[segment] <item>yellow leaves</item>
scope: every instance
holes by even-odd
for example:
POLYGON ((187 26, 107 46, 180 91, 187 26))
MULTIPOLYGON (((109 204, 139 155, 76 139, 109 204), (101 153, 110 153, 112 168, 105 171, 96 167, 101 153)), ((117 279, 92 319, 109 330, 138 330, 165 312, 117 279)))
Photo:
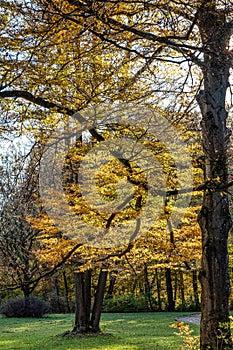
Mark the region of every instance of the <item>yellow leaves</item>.
POLYGON ((171 325, 172 328, 182 328, 184 326, 184 322, 178 322, 176 323, 171 325))
POLYGON ((29 222, 31 226, 41 232, 42 235, 47 233, 51 236, 55 236, 59 231, 53 223, 53 222, 47 214, 41 214, 41 216, 39 217, 27 217, 27 221, 29 222))
POLYGON ((37 251, 36 253, 41 262, 49 263, 52 267, 53 266, 57 263, 61 262, 63 259, 71 250, 75 245, 74 241, 67 240, 63 239, 49 239, 48 237, 47 244, 45 244, 45 240, 43 240, 44 246, 44 248, 37 251))
POLYGON ((180 337, 182 341, 182 345, 180 345, 180 349, 187 350, 199 350, 199 336, 192 336, 193 330, 190 329, 189 325, 187 325, 183 322, 178 322, 176 323, 171 325, 171 327, 179 330, 179 332, 175 332, 176 335, 180 337))

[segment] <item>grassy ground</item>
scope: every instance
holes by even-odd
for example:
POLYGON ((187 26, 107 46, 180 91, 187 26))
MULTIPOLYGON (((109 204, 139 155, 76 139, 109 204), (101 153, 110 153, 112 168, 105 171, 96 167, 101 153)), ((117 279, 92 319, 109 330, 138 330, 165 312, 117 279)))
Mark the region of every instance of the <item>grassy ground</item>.
MULTIPOLYGON (((72 339, 59 337, 57 335, 72 329, 72 324, 74 319, 74 315, 52 315, 39 319, 21 319, 0 317, 0 350, 101 350, 168 350, 179 349, 180 339, 174 335, 174 329, 168 326, 175 322, 174 319, 188 314, 184 313, 137 313, 135 314, 103 314, 101 324, 103 332, 110 333, 109 335, 82 337, 72 339)), ((198 334, 198 325, 190 327, 195 330, 194 334, 198 334)))

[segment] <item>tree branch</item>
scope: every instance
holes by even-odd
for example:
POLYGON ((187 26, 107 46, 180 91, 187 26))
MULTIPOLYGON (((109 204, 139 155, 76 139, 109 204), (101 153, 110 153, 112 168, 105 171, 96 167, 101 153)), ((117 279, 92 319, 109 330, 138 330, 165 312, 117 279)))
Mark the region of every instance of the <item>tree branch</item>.
MULTIPOLYGON (((51 275, 56 272, 56 270, 64 264, 72 255, 82 244, 80 243, 76 245, 62 258, 62 260, 58 263, 53 267, 53 268, 46 272, 41 275, 35 279, 27 282, 27 283, 25 282, 22 284, 27 285, 33 285, 37 284, 40 280, 51 275)), ((20 285, 16 285, 14 286, 10 286, 0 290, 0 291, 9 290, 13 290, 17 289, 21 287, 20 285)))
MULTIPOLYGON (((32 93, 22 90, 2 90, 4 91, 0 91, 0 98, 21 98, 47 109, 52 109, 59 113, 65 113, 71 116, 76 112, 68 108, 57 104, 53 102, 48 101, 43 98, 34 96, 32 93)), ((80 115, 80 117, 78 116, 80 122, 84 122, 84 118, 80 115)))

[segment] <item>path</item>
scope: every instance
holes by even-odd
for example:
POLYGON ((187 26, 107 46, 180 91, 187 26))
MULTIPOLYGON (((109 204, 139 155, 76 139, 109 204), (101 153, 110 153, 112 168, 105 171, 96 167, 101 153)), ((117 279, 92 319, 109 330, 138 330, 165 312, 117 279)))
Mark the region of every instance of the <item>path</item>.
POLYGON ((197 315, 192 315, 180 317, 175 319, 176 321, 181 322, 189 323, 193 324, 200 325, 200 323, 201 315, 199 314, 195 314, 197 315))

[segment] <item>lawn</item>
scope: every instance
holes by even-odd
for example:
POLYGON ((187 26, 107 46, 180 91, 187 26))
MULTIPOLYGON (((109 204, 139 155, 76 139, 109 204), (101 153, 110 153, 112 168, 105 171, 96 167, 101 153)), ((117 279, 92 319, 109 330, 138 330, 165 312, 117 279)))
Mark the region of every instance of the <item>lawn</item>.
MULTIPOLYGON (((137 313, 123 314, 118 313, 116 314, 103 314, 101 324, 103 332, 108 333, 104 335, 73 338, 64 338, 56 336, 66 331, 72 329, 72 324, 74 319, 74 315, 52 315, 39 319, 33 319, 29 318, 25 319, 8 318, 0 317, 0 350, 100 350, 168 350, 179 349, 180 339, 174 335, 175 330, 168 326, 175 322, 174 319, 183 315, 187 315, 187 313, 137 313)), ((195 330, 194 334, 198 334, 198 325, 190 327, 195 330)))

